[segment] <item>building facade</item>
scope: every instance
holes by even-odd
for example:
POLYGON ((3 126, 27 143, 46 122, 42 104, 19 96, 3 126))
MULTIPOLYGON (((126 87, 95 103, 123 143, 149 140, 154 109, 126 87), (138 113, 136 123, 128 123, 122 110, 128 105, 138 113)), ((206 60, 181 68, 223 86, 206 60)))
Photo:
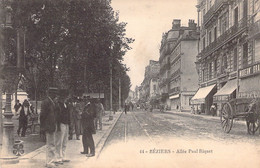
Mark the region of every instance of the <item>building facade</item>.
POLYGON ((145 74, 144 79, 141 85, 140 98, 141 100, 142 98, 142 102, 149 102, 150 99, 157 94, 158 90, 158 75, 160 68, 159 62, 157 61, 151 60, 150 59, 148 67, 147 65, 145 69, 145 74))
POLYGON ((257 0, 198 0, 198 18, 200 21, 200 33, 199 52, 196 63, 199 76, 199 86, 200 88, 196 94, 192 99, 192 104, 197 105, 197 108, 203 113, 210 114, 210 108, 213 103, 217 106, 218 112, 221 108, 223 103, 233 98, 240 98, 244 92, 248 93, 250 91, 255 92, 259 90, 259 75, 257 77, 259 65, 259 49, 257 49, 259 45, 257 36, 259 29, 258 23, 259 17, 258 13, 259 7, 257 0))
POLYGON ((163 35, 160 51, 160 81, 159 85, 161 92, 162 96, 162 100, 164 99, 167 106, 171 109, 182 110, 180 111, 190 110, 190 100, 194 95, 198 87, 198 76, 195 72, 196 72, 196 65, 195 67, 196 56, 198 52, 198 39, 199 37, 196 24, 195 25, 194 20, 189 20, 188 27, 181 26, 181 20, 174 19, 172 25, 172 29, 163 35))

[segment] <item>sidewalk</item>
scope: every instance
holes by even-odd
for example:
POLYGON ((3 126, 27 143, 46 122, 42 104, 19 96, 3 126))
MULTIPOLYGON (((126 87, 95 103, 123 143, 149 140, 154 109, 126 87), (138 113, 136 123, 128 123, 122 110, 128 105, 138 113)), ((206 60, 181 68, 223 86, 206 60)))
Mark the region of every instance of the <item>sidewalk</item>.
MULTIPOLYGON (((67 156, 66 158, 70 160, 70 162, 63 165, 57 166, 61 168, 81 167, 85 167, 84 165, 87 163, 92 162, 94 163, 97 158, 102 150, 105 143, 109 135, 120 116, 121 116, 122 112, 116 112, 116 114, 113 114, 113 120, 109 120, 109 112, 106 112, 106 114, 103 118, 103 126, 102 130, 97 130, 97 133, 93 135, 94 140, 96 149, 96 156, 91 158, 87 158, 86 155, 79 154, 82 150, 83 152, 82 141, 80 136, 80 140, 69 140, 67 146, 66 152, 67 156)), ((44 146, 30 153, 20 157, 19 159, 19 163, 18 164, 10 165, 2 165, 2 168, 33 168, 38 167, 36 168, 41 168, 45 167, 46 150, 46 146, 44 146)))
MULTIPOLYGON (((185 116, 189 117, 194 116, 196 117, 205 119, 210 120, 215 120, 220 122, 220 116, 215 116, 203 114, 193 114, 189 111, 181 112, 183 111, 172 110, 168 110, 170 111, 164 111, 163 113, 173 114, 185 116)), ((241 119, 235 118, 234 121, 235 122, 242 124, 245 124, 245 121, 241 119)), ((154 109, 153 111, 160 113, 162 113, 158 110, 160 109, 154 109)))

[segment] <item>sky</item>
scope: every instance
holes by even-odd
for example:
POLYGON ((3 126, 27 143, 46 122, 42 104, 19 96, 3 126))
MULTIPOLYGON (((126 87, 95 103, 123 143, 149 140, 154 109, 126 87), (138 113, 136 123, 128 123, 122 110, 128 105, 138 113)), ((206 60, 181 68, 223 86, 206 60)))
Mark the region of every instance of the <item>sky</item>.
POLYGON ((112 0, 112 6, 114 10, 119 12, 119 18, 121 22, 127 22, 126 31, 126 37, 130 37, 135 39, 134 43, 130 45, 133 48, 127 52, 124 58, 124 62, 131 70, 127 73, 130 77, 132 85, 131 89, 134 90, 135 86, 140 86, 140 85, 144 78, 145 67, 149 64, 149 60, 159 60, 159 50, 163 32, 168 32, 171 28, 173 19, 181 19, 182 26, 188 26, 188 19, 194 19, 197 24, 197 10, 196 8, 197 0, 112 0))

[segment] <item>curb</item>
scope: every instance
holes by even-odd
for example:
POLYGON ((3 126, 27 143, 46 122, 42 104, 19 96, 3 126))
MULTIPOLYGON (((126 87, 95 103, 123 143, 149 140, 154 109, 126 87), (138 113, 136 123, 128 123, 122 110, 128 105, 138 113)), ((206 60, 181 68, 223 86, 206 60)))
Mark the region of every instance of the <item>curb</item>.
POLYGON ((101 148, 98 153, 97 157, 98 159, 100 155, 102 150, 103 150, 106 142, 109 136, 116 124, 119 119, 123 113, 122 111, 121 113, 118 118, 117 118, 113 124, 109 129, 101 138, 99 142, 98 144, 97 142, 96 148, 101 148), (99 147, 99 143, 101 146, 102 147, 99 147))
MULTIPOLYGON (((106 138, 105 139, 105 142, 102 144, 101 149, 98 153, 99 153, 98 155, 98 157, 103 148, 106 141, 106 140, 114 127, 120 117, 121 117, 122 113, 121 111, 121 114, 119 116, 108 130, 105 134, 103 134, 100 140, 96 143, 95 148, 99 148, 99 146, 101 143, 102 139, 106 138)), ((33 151, 18 158, 19 160, 23 160, 30 159, 36 156, 41 153, 41 152, 46 150, 46 145, 43 146, 33 151)))

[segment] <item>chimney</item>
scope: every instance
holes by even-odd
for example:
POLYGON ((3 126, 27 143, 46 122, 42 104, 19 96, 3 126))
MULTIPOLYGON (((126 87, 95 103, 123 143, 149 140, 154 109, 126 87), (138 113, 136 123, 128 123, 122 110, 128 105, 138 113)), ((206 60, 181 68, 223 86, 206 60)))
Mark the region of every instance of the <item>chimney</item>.
POLYGON ((172 29, 179 29, 181 26, 181 20, 177 19, 174 19, 172 23, 172 29))
POLYGON ((194 20, 190 19, 189 20, 188 24, 189 28, 194 28, 195 29, 197 24, 196 24, 194 20))

